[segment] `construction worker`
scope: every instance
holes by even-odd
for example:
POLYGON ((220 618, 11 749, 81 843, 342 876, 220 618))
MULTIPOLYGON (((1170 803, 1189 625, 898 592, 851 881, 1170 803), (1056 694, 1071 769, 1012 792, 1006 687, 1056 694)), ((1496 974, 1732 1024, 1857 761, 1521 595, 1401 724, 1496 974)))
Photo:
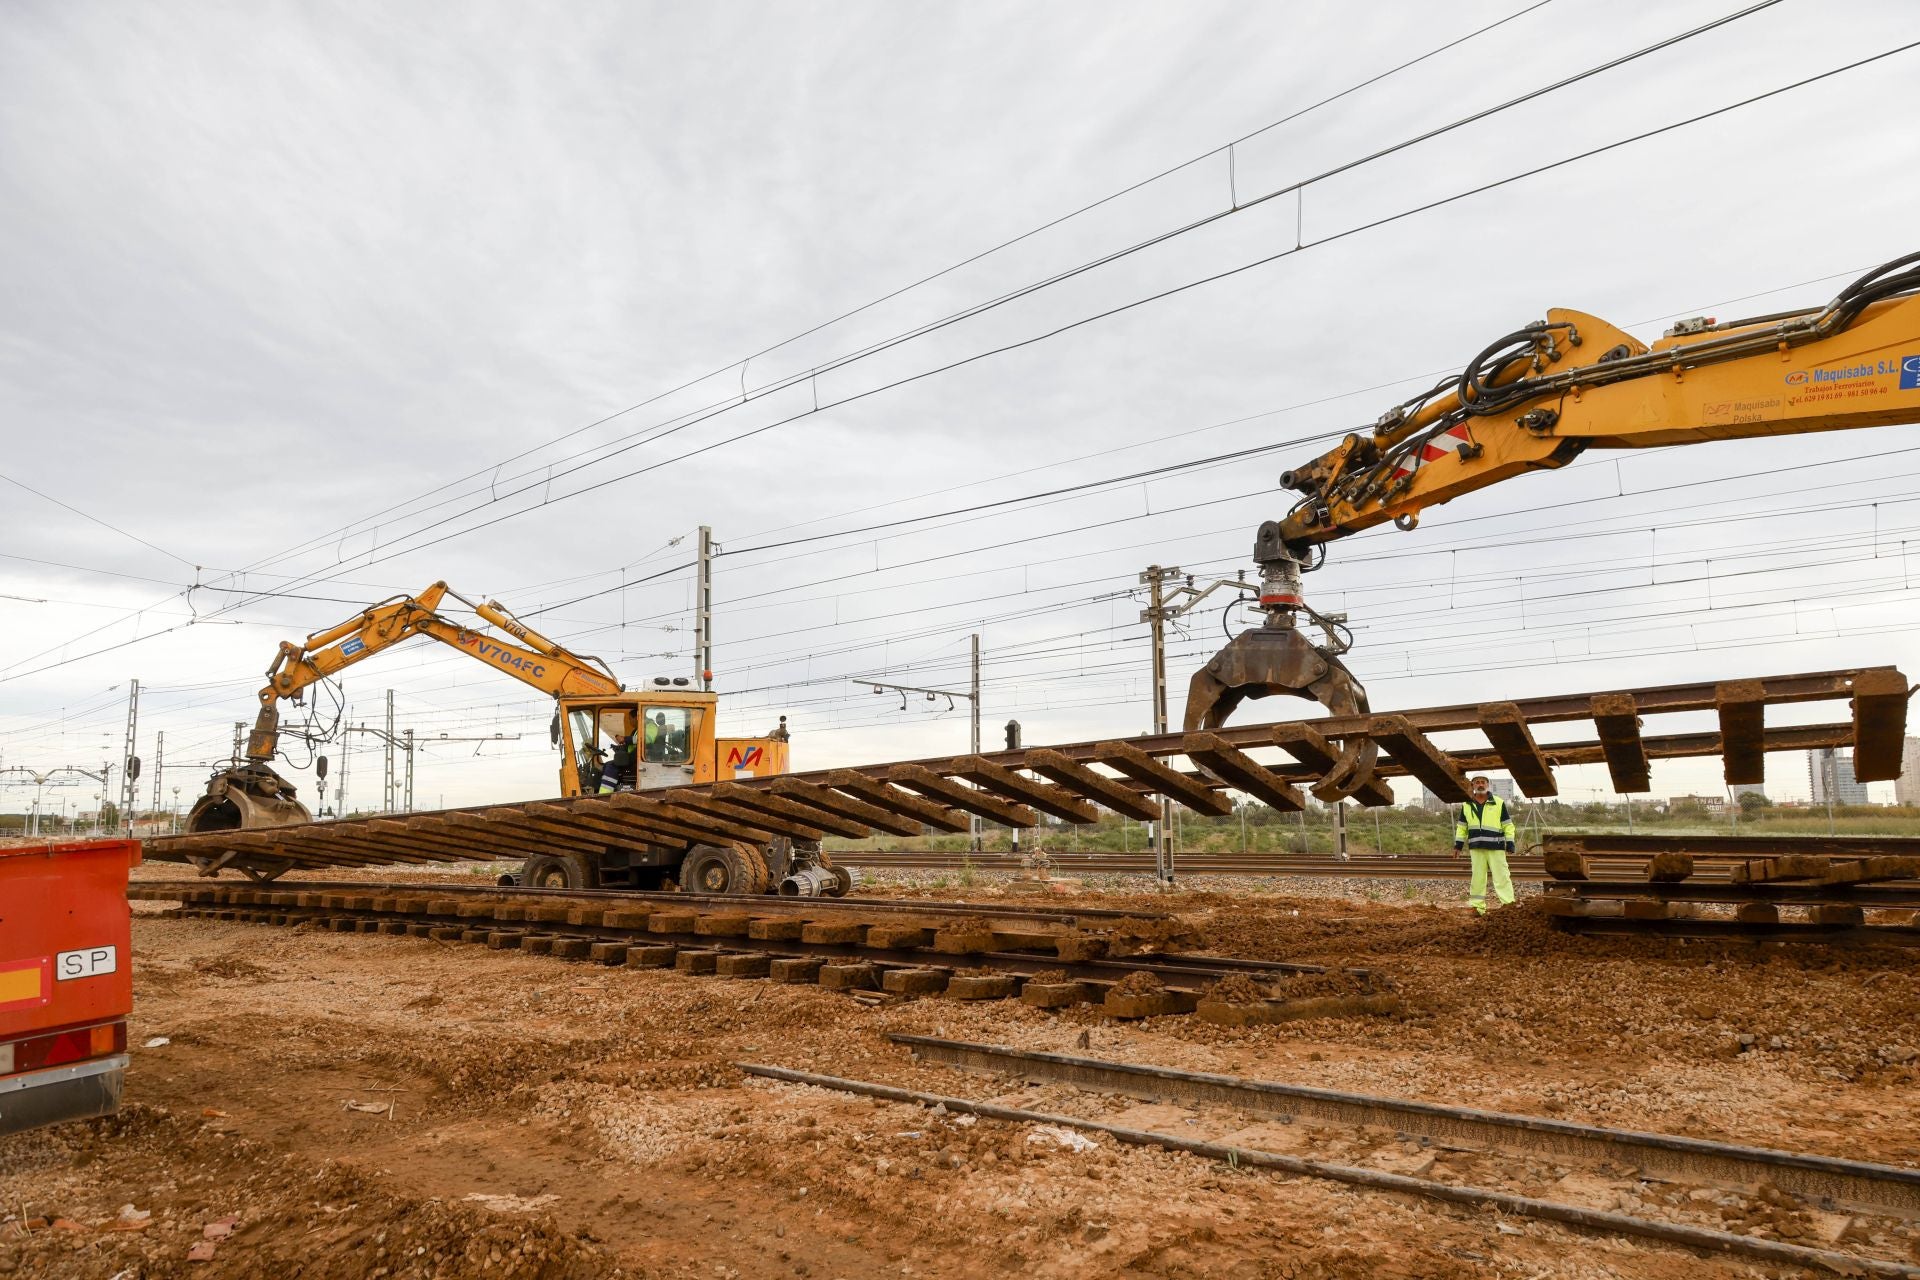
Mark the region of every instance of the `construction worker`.
POLYGON ((628 733, 616 739, 603 767, 598 790, 601 795, 611 794, 624 782, 631 786, 637 779, 637 749, 634 733, 628 733))
POLYGON ((1492 793, 1490 780, 1484 776, 1474 776, 1469 783, 1471 799, 1460 806, 1455 832, 1454 853, 1459 857, 1464 849, 1472 862, 1468 904, 1478 913, 1485 915, 1488 872, 1491 868, 1495 892, 1502 905, 1514 903, 1515 898, 1507 858, 1514 850, 1516 832, 1510 811, 1505 801, 1492 793))

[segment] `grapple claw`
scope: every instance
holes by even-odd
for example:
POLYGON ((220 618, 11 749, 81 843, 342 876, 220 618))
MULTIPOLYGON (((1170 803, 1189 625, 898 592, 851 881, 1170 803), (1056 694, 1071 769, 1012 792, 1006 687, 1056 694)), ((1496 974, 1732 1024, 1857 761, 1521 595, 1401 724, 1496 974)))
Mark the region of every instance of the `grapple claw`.
MULTIPOLYGON (((1184 725, 1187 731, 1217 729, 1243 701, 1275 695, 1300 697, 1318 702, 1336 716, 1366 714, 1369 709, 1366 691, 1337 657, 1314 644, 1298 628, 1262 626, 1240 633, 1191 678, 1184 725)), ((1378 747, 1368 738, 1348 737, 1329 772, 1310 789, 1317 798, 1329 802, 1350 796, 1372 782, 1378 747)))
POLYGON ((296 799, 296 788, 263 762, 252 762, 213 774, 205 793, 196 801, 188 815, 185 831, 196 834, 233 830, 253 830, 311 823, 311 812, 296 799))

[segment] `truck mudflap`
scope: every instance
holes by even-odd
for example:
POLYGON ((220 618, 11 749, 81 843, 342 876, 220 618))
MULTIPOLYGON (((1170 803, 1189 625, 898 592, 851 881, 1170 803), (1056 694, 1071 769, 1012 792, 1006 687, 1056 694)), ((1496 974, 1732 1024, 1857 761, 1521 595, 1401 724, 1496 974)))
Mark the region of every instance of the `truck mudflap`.
POLYGON ((0 1079, 0 1137, 47 1125, 112 1115, 120 1108, 129 1057, 123 1053, 108 1058, 74 1063, 0 1079))

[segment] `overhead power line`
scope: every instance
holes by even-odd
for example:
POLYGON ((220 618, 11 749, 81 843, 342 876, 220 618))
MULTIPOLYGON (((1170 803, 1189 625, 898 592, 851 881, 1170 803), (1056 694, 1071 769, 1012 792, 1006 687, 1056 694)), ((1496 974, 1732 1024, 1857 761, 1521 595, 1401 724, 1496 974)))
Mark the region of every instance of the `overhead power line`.
POLYGON ((492 474, 511 463, 516 462, 739 367, 743 373, 752 362, 992 256, 1261 135, 1300 118, 1460 46, 1546 6, 1552 0, 1538 0, 1503 17, 1479 27, 1240 136, 975 253, 741 357, 731 359, 709 371, 464 476, 322 534, 259 563, 265 563, 339 537, 455 485, 492 474))
MULTIPOLYGON (((1142 298, 1026 339, 986 350, 950 363, 824 403, 817 402, 818 377, 985 313, 1011 302, 1121 260, 1145 250, 1344 173, 1525 104, 1546 95, 1721 28, 1779 4, 1781 0, 1764 0, 1455 120, 1369 154, 1244 201, 1235 200, 1226 207, 1071 268, 822 363, 809 370, 789 375, 648 429, 655 433, 603 452, 603 456, 555 472, 551 464, 538 473, 541 478, 501 495, 491 494, 485 501, 395 537, 394 542, 417 537, 452 521, 565 478, 581 470, 602 465, 612 457, 734 411, 779 392, 811 384, 815 388, 816 404, 810 409, 556 497, 548 497, 533 506, 463 528, 462 532, 473 532, 560 501, 564 501, 761 434, 824 411, 843 406, 895 388, 1056 337, 1071 330, 1245 271, 1297 252, 1380 225, 1568 163, 1583 156, 1552 164, 1393 216, 1362 227, 1296 245, 1294 249, 1142 298)), ((366 564, 380 563, 398 553, 373 558, 375 547, 364 553, 366 564)), ((407 548, 415 551, 445 541, 455 533, 407 548)), ((284 555, 256 563, 271 563, 284 555)), ((1633 137, 1611 146, 1626 145, 1633 137)), ((1666 128, 1678 128, 1690 120, 1666 128)))
MULTIPOLYGON (((1583 160, 1592 156, 1732 111, 1920 47, 1920 42, 1913 42, 1847 64, 1688 118, 1665 125, 1500 179, 1352 228, 1347 229, 1272 255, 1145 297, 1036 335, 880 386, 852 394, 822 408, 857 400, 1002 352, 1041 341, 1080 326, 1195 287, 1228 277, 1314 246, 1336 240, 1525 178, 1583 160)), ((687 452, 677 456, 560 496, 556 501, 582 494, 603 486, 773 429, 784 422, 775 422, 687 452)), ((471 532, 523 513, 517 511, 468 527, 460 532, 471 532)), ((1753 6, 1698 30, 1706 30, 1765 7, 1753 6)), ((364 562, 371 564, 402 554, 402 550, 393 550, 382 556, 367 555, 364 562)), ((335 577, 350 570, 342 568, 330 574, 313 573, 303 576, 309 581, 335 577)), ((248 606, 256 600, 242 600, 223 607, 221 613, 248 606)), ((433 545, 443 538, 403 549, 414 550, 433 545)), ((274 592, 263 592, 256 599, 272 598, 274 592)), ((1670 45, 1682 37, 1670 37, 1661 47, 1670 45)), ((791 421, 808 415, 803 413, 782 421, 791 421)), ((302 579, 296 578, 290 585, 299 586, 302 579)), ((403 536, 416 537, 422 530, 403 536)), ((1618 59, 1608 65, 1618 65, 1618 59)))
POLYGON ((0 473, 0 479, 88 521, 196 570, 200 567, 193 562, 105 520, 10 476, 0 473))

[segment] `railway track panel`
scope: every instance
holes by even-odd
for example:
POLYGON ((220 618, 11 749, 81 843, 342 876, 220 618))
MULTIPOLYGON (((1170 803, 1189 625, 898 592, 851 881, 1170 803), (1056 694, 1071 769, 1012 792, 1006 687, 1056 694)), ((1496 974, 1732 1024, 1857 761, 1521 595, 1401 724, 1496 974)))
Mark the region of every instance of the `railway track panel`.
POLYGON ((1303 805, 1302 791, 1379 806, 1393 800, 1384 779, 1415 776, 1444 799, 1462 799, 1461 779, 1478 770, 1505 769, 1533 796, 1556 794, 1555 769, 1577 764, 1604 764, 1619 790, 1645 791, 1647 761, 1721 755, 1730 782, 1742 781, 1765 752, 1851 746, 1862 781, 1897 777, 1907 704, 1907 678, 1891 666, 1725 681, 1219 728, 1200 734, 1171 733, 628 793, 315 823, 275 829, 172 836, 146 842, 148 860, 185 862, 210 875, 229 868, 266 880, 289 870, 524 857, 531 853, 603 849, 611 843, 683 850, 701 843, 767 843, 773 836, 869 838, 877 829, 965 829, 968 813, 1014 828, 1035 825, 1042 811, 1071 824, 1094 821, 1102 809, 1132 814, 1163 798, 1197 814, 1229 813, 1234 792, 1253 794, 1282 809, 1303 805), (1767 727, 1767 709, 1821 703, 1844 705, 1845 720, 1767 727), (1379 752, 1377 766, 1335 785, 1335 742, 1341 753, 1370 742, 1379 752), (1713 729, 1649 734, 1648 722, 1714 716, 1713 729))
POLYGON ((1549 878, 1544 903, 1560 928, 1583 933, 1920 946, 1920 840, 1893 837, 1615 836, 1557 836, 1546 840, 1543 859, 1549 878), (1649 855, 1640 878, 1611 877, 1597 870, 1588 855, 1613 854, 1629 848, 1649 855))
POLYGON ((1920 1212, 1920 1173, 1912 1169, 1673 1135, 1606 1128, 1544 1118, 915 1035, 891 1036, 916 1059, 991 1077, 1002 1094, 985 1100, 743 1061, 734 1065, 752 1077, 931 1109, 930 1125, 957 1114, 1004 1122, 1072 1129, 1127 1144, 1185 1152, 1245 1170, 1265 1169, 1587 1230, 1767 1261, 1810 1273, 1915 1278, 1920 1270, 1910 1259, 1915 1215, 1920 1212), (1075 1087, 1106 1102, 1093 1113, 1050 1114, 1022 1107, 1014 1081, 1075 1087), (1742 1205, 1768 1228, 1753 1233, 1723 1228, 1722 1207, 1742 1205), (1156 1131, 1136 1127, 1138 1112, 1115 1099, 1154 1103, 1156 1131), (1169 1106, 1188 1112, 1182 1125, 1164 1117, 1169 1106), (1784 1225, 1783 1206, 1805 1222, 1784 1225))
POLYGON ((981 902, 914 901, 888 898, 843 897, 825 902, 817 899, 612 889, 570 889, 441 882, 419 884, 378 881, 336 881, 304 880, 269 889, 209 885, 203 880, 145 881, 130 885, 130 900, 186 901, 185 894, 214 892, 218 897, 199 900, 239 906, 281 901, 286 892, 495 900, 526 906, 557 903, 602 905, 656 904, 662 907, 735 910, 748 909, 755 915, 834 915, 886 913, 1007 920, 1034 924, 1080 927, 1096 931, 1119 923, 1145 925, 1174 919, 1170 912, 1134 908, 1058 907, 981 902))
POLYGON ((1218 1106, 1263 1119, 1320 1120, 1416 1135, 1452 1148, 1499 1150, 1561 1161, 1624 1164, 1659 1178, 1709 1181, 1726 1188, 1745 1189, 1764 1181, 1806 1198, 1920 1219, 1920 1170, 1664 1134, 1600 1127, 1544 1116, 1530 1116, 1124 1062, 897 1033, 888 1038, 923 1059, 981 1073, 1068 1084, 1081 1089, 1185 1106, 1218 1106))
POLYGON ((877 911, 837 903, 765 910, 761 898, 692 904, 572 895, 442 895, 440 887, 248 888, 190 884, 132 885, 130 899, 179 902, 178 917, 422 938, 633 968, 672 968, 689 974, 804 982, 886 998, 941 995, 958 999, 1015 999, 1047 1010, 1093 1004, 1112 1017, 1134 1018, 1203 1012, 1210 989, 1227 978, 1250 979, 1271 993, 1234 1022, 1274 1022, 1303 1017, 1391 1015, 1401 1010, 1390 982, 1373 970, 1220 957, 1163 950, 1167 922, 1153 918, 1079 915, 1064 925, 1053 912, 1026 919, 980 917, 972 904, 917 904, 913 912, 877 911), (1305 981, 1313 994, 1288 995, 1305 981), (1329 977, 1342 994, 1326 995, 1329 977))

